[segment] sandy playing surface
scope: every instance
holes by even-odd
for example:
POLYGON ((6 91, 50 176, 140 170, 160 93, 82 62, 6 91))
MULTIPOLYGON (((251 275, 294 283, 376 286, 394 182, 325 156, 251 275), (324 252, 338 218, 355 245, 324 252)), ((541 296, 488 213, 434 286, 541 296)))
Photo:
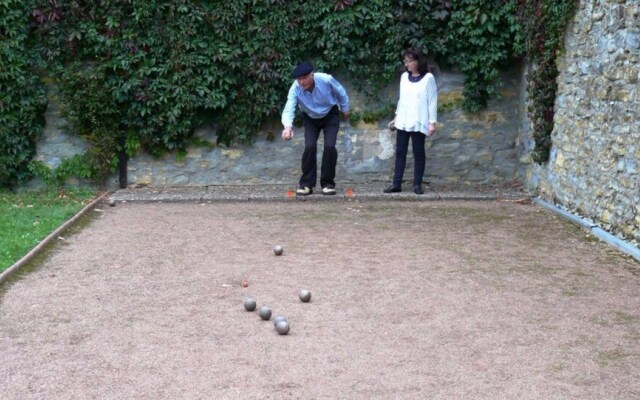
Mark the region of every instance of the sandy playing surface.
POLYGON ((93 221, 55 246, 41 264, 0 287, 0 399, 478 399, 640 399, 640 264, 538 206, 501 202, 288 202, 267 203, 155 204, 120 204, 94 211, 93 221), (287 336, 277 335, 273 324, 242 308, 246 295, 290 318, 291 330, 287 336), (302 304, 297 295, 302 287, 312 291, 312 302, 302 304), (272 254, 275 243, 285 247, 282 257, 272 254))

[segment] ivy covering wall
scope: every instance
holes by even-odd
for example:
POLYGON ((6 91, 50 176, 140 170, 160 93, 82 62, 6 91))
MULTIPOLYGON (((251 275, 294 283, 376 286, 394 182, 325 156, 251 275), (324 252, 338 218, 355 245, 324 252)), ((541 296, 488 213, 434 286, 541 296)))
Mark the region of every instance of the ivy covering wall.
POLYGON ((119 151, 135 152, 140 147, 154 155, 185 148, 195 128, 207 123, 217 128, 219 143, 248 142, 265 119, 278 118, 291 80, 290 71, 299 60, 311 60, 318 70, 344 73, 370 95, 395 78, 401 67, 401 50, 416 45, 442 65, 459 68, 466 76, 463 107, 472 112, 484 107, 495 91, 499 69, 524 52, 527 33, 518 14, 528 2, 513 0, 371 0, 363 1, 335 0, 286 1, 282 0, 193 1, 185 0, 98 0, 90 1, 38 0, 20 1, 0 0, 0 10, 12 18, 2 18, 2 38, 10 37, 15 45, 10 49, 2 48, 2 85, 15 85, 17 73, 26 84, 1 103, 0 119, 14 118, 25 126, 3 128, 0 146, 10 146, 19 156, 11 163, 11 173, 0 181, 1 186, 12 186, 32 172, 47 174, 46 169, 29 162, 34 153, 34 142, 42 125, 43 86, 38 77, 48 76, 59 86, 65 115, 76 133, 91 145, 89 152, 62 165, 56 181, 63 181, 67 173, 99 181, 116 169, 119 151), (28 56, 38 55, 38 67, 28 56), (14 62, 15 53, 24 60, 20 63, 14 62))
POLYGON ((29 177, 28 166, 35 154, 35 146, 44 125, 43 115, 47 103, 44 86, 40 83, 35 71, 37 59, 32 49, 33 45, 29 32, 28 16, 31 9, 30 1, 20 0, 0 0, 0 187, 8 187, 24 181, 29 177))

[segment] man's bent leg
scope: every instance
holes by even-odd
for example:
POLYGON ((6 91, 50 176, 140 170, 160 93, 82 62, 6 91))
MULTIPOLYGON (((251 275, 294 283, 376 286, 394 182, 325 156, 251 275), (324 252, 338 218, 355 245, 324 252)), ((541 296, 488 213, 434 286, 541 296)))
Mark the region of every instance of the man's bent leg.
POLYGON ((318 127, 316 122, 305 114, 303 116, 304 126, 305 146, 301 161, 301 165, 302 175, 299 182, 299 186, 302 188, 306 187, 311 188, 315 188, 317 177, 317 143, 320 132, 320 127, 318 127))
POLYGON ((336 107, 328 115, 324 117, 325 123, 323 128, 324 138, 324 143, 320 182, 322 188, 335 188, 335 181, 336 167, 338 156, 336 145, 340 122, 339 113, 336 107))

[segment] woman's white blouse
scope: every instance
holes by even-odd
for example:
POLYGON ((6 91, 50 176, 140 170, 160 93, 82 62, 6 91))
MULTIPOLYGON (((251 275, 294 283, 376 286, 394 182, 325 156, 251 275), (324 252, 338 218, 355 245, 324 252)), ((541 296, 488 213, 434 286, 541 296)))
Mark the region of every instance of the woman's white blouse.
POLYGON ((399 101, 396 109, 395 126, 398 129, 411 132, 421 132, 428 135, 429 129, 429 123, 437 123, 437 88, 434 76, 429 72, 418 82, 410 82, 408 71, 401 75, 399 101))

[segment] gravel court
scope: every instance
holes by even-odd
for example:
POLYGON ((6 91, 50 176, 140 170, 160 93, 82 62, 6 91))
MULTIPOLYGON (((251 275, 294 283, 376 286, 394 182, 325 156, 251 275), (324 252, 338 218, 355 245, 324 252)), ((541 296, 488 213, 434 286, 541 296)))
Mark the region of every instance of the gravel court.
POLYGON ((360 202, 356 201, 312 202, 268 202, 147 204, 123 203, 94 212, 92 222, 53 248, 40 266, 0 287, 0 376, 0 399, 163 399, 182 398, 276 399, 291 398, 344 399, 504 398, 535 399, 635 399, 640 397, 640 267, 637 262, 589 236, 584 231, 537 206, 503 202, 360 202), (256 313, 243 310, 242 301, 248 295, 290 319, 291 330, 288 336, 278 336, 271 321, 261 321, 256 313), (300 288, 312 290, 310 303, 301 303, 297 296, 300 288), (274 244, 284 245, 284 254, 278 258, 271 252, 274 244))

